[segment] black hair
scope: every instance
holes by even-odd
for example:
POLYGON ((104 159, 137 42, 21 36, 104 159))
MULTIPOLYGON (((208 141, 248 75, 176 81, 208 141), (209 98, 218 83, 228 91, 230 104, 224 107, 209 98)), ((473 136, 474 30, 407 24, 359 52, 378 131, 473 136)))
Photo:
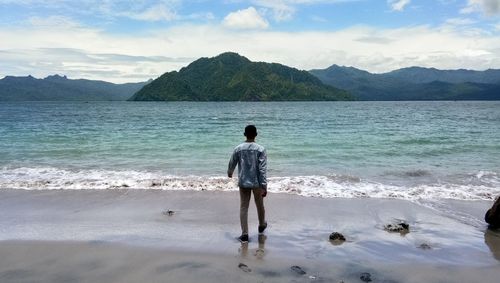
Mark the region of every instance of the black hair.
POLYGON ((255 125, 249 125, 245 127, 245 130, 244 135, 248 138, 255 138, 257 135, 257 127, 256 129, 255 125))

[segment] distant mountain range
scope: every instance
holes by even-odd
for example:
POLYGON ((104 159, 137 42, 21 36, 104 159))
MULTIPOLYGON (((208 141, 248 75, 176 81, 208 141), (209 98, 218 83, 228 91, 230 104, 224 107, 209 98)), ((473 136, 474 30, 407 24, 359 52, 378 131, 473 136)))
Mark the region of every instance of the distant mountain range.
POLYGON ((345 67, 333 65, 327 69, 311 70, 310 73, 318 77, 322 82, 348 91, 359 100, 500 100, 500 70, 473 71, 469 70, 440 70, 432 68, 409 67, 382 74, 373 74, 366 71, 350 67, 345 67))
POLYGON ((317 78, 306 71, 302 71, 279 64, 259 62, 253 62, 236 53, 227 52, 212 58, 200 58, 178 71, 169 72, 164 74, 144 87, 129 100, 138 101, 152 101, 156 100, 175 101, 314 101, 337 100, 352 100, 353 98, 348 92, 324 84, 317 78))
POLYGON ((69 79, 65 76, 54 75, 41 79, 37 79, 31 76, 23 77, 19 77, 7 76, 0 80, 0 101, 89 101, 112 100, 126 100, 145 85, 148 82, 117 84, 101 81, 79 79, 75 80, 69 79))
POLYGON ((235 53, 228 52, 212 58, 200 58, 179 71, 167 72, 155 80, 138 83, 115 84, 107 82, 81 79, 73 80, 64 76, 54 75, 41 80, 31 76, 23 77, 8 76, 0 80, 0 101, 57 101, 127 100, 142 101, 158 100, 163 101, 275 101, 354 100, 500 100, 500 70, 473 71, 469 70, 440 70, 432 68, 411 67, 377 75, 360 69, 335 65, 325 69, 302 71, 279 64, 260 62, 253 62, 235 53))

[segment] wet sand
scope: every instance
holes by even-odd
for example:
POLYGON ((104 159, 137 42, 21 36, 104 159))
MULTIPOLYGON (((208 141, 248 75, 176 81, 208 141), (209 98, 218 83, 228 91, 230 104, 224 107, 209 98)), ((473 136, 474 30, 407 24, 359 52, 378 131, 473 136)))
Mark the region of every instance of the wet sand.
POLYGON ((239 236, 238 197, 237 192, 200 192, 125 190, 40 191, 0 190, 0 282, 342 282, 361 282, 362 273, 369 273, 371 282, 497 282, 500 275, 500 232, 487 230, 482 218, 490 203, 482 201, 452 201, 417 203, 392 199, 329 199, 309 198, 280 194, 270 194, 266 201, 269 228, 263 237, 257 236, 257 220, 254 206, 249 207, 250 243, 242 245, 235 238, 239 236), (383 225, 404 219, 410 226, 410 233, 404 235, 385 231, 383 225), (343 234, 348 240, 340 245, 334 245, 327 238, 334 230, 343 234), (164 213, 169 210, 174 214, 164 213))

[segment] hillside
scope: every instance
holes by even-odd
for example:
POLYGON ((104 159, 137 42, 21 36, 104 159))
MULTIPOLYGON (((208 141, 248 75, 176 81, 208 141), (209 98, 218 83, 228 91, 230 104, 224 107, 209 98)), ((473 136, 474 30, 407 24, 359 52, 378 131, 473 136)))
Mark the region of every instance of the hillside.
POLYGON ((324 84, 317 78, 306 71, 302 71, 279 64, 259 62, 252 62, 246 58, 235 53, 225 53, 212 58, 200 58, 179 71, 167 72, 137 92, 130 100, 139 101, 153 101, 157 100, 168 101, 300 101, 351 100, 352 96, 345 91, 324 84))
POLYGON ((384 74, 385 77, 405 80, 406 81, 411 81, 415 83, 429 83, 434 81, 438 81, 450 83, 467 83, 465 82, 484 84, 500 84, 500 70, 491 69, 484 71, 478 71, 461 69, 457 70, 441 70, 433 68, 410 67, 400 69, 384 74))
POLYGON ((7 76, 0 80, 0 101, 75 101, 126 100, 146 84, 146 82, 137 83, 115 84, 107 82, 81 79, 74 80, 66 78, 65 76, 54 75, 41 79, 37 79, 31 76, 21 77, 7 76))
POLYGON ((500 100, 500 70, 475 71, 467 70, 440 70, 432 68, 426 68, 414 67, 401 69, 382 74, 374 74, 351 67, 333 65, 327 69, 311 70, 310 73, 318 77, 323 83, 350 91, 358 100, 500 100))

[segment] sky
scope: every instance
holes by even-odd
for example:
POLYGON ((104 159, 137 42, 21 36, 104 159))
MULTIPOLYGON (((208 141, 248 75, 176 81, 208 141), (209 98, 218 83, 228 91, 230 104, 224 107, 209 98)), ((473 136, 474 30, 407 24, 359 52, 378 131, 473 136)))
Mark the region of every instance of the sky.
POLYGON ((40 78, 55 74, 66 75, 70 78, 96 79, 118 83, 143 81, 156 78, 166 72, 178 70, 201 57, 213 57, 226 51, 236 52, 251 60, 280 63, 303 70, 322 69, 333 65, 350 66, 376 73, 382 73, 405 67, 416 66, 444 69, 500 69, 500 0, 243 0, 208 1, 204 0, 138 0, 134 1, 112 0, 95 1, 91 0, 70 1, 54 0, 0 0, 0 78, 8 75, 19 76, 31 75, 40 78))

